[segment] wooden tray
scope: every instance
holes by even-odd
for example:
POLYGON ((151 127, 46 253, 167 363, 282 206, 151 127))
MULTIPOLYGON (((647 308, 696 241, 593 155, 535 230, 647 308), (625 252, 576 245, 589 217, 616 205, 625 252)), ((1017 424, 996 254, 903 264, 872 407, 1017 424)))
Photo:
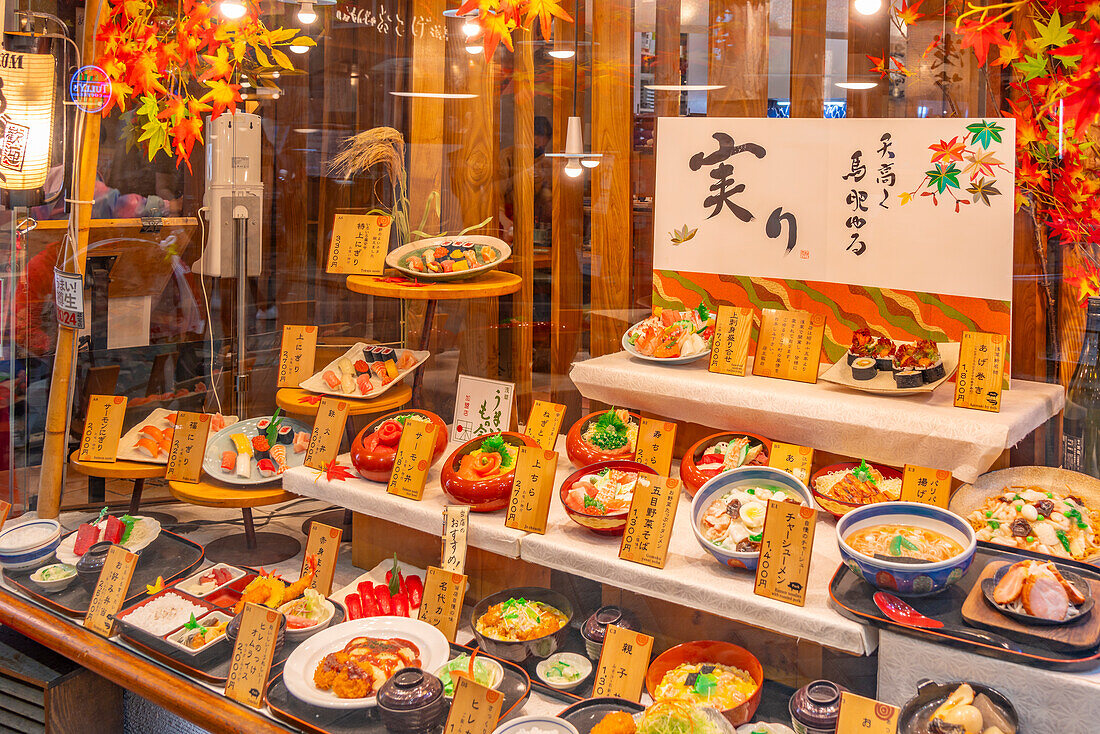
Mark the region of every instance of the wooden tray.
MULTIPOLYGON (((1010 637, 1040 645, 1048 645, 1051 649, 1073 652, 1092 649, 1100 643, 1100 616, 1095 608, 1079 621, 1055 626, 1034 626, 1025 624, 1001 613, 986 600, 981 588, 983 580, 990 578, 1002 567, 1010 565, 1010 561, 995 561, 987 564, 976 580, 962 607, 962 618, 971 626, 1005 634, 1010 637)), ((1094 598, 1100 598, 1100 579, 1086 578, 1091 587, 1094 598)))

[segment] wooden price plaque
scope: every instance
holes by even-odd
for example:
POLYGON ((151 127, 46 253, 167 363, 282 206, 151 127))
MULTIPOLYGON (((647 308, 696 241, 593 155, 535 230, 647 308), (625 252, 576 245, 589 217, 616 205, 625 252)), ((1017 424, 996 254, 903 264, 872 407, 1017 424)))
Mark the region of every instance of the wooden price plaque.
POLYGON ((901 501, 917 502, 939 506, 944 509, 948 509, 952 482, 952 473, 947 470, 939 470, 908 464, 904 467, 902 488, 900 497, 901 501))
POLYGON ((496 690, 480 685, 466 676, 460 676, 455 685, 455 693, 443 734, 490 734, 498 728, 500 714, 503 703, 503 694, 496 690))
POLYGON ((346 422, 350 406, 348 401, 332 397, 323 397, 320 401, 304 462, 305 466, 321 471, 337 457, 344 434, 346 422))
POLYGON ((313 374, 318 331, 316 326, 285 325, 283 329, 280 357, 277 380, 277 388, 298 387, 301 381, 309 378, 313 374))
POLYGON ((753 309, 749 307, 735 307, 727 305, 719 305, 717 312, 709 368, 709 372, 744 377, 746 368, 749 344, 754 318, 753 309))
POLYGON ((545 534, 548 513, 553 492, 558 456, 556 452, 539 448, 519 446, 514 478, 505 525, 510 528, 526 532, 545 534))
POLYGON ((195 484, 201 480, 204 457, 210 425, 210 414, 179 411, 169 454, 166 475, 166 479, 195 484))
POLYGON ((813 452, 813 448, 779 442, 772 442, 768 463, 769 467, 778 468, 791 474, 807 485, 810 481, 813 452))
POLYGON ((1 530, 8 517, 11 508, 11 504, 5 501, 0 501, 0 528, 1 530))
POLYGON ((449 642, 454 642, 468 579, 464 574, 448 572, 435 567, 429 567, 426 574, 422 601, 417 618, 432 625, 441 631, 449 642))
POLYGON ((325 596, 331 595, 332 586, 342 533, 342 529, 333 527, 317 522, 311 523, 301 574, 305 574, 307 567, 306 559, 312 556, 316 558, 317 570, 310 587, 325 596))
POLYGON ((640 423, 636 452, 634 460, 649 467, 662 476, 667 476, 670 472, 673 449, 677 427, 676 423, 642 417, 640 423))
POLYGON ((818 375, 821 349, 824 335, 825 316, 804 311, 764 309, 762 313, 760 332, 753 368, 754 375, 811 383, 816 383, 818 375))
POLYGON ((441 561, 441 570, 449 572, 463 574, 467 548, 467 542, 469 506, 465 505, 457 506, 448 505, 443 509, 444 524, 442 540, 441 561))
POLYGON ((612 696, 639 702, 642 689, 649 664, 653 643, 653 637, 613 625, 608 625, 605 638, 593 684, 592 697, 612 696))
POLYGON ((395 457, 394 468, 387 489, 389 493, 418 501, 422 499, 425 481, 428 473, 430 460, 434 449, 436 425, 426 421, 416 420, 406 420, 395 457))
POLYGON ((231 654, 229 671, 225 691, 225 696, 251 707, 258 708, 261 704, 272 662, 281 612, 251 603, 247 603, 243 612, 237 639, 231 654))
POLYGON ((89 397, 89 404, 80 446, 79 459, 83 461, 106 462, 115 462, 122 430, 127 398, 119 396, 93 395, 89 397))
POLYGON ((658 568, 664 567, 680 495, 681 480, 662 476, 639 475, 629 510, 627 523, 618 555, 623 559, 658 568))
POLYGON ((899 708, 847 692, 842 692, 836 734, 897 734, 899 708))
POLYGON ((962 335, 953 406, 994 412, 999 412, 1004 382, 1006 338, 1000 334, 966 331, 962 335))
POLYGON ((118 545, 113 545, 108 551, 104 564, 94 590, 84 621, 84 627, 108 639, 113 634, 114 620, 125 599, 137 561, 137 555, 118 545))
POLYGON ((390 217, 383 215, 335 214, 333 230, 326 266, 326 272, 337 274, 381 275, 384 269, 392 221, 390 217))
POLYGON ((535 440, 541 448, 549 451, 554 449, 565 413, 565 405, 539 400, 535 400, 525 426, 525 434, 535 440))
POLYGON ((754 592, 758 595, 804 607, 815 531, 816 509, 769 499, 762 535, 762 543, 755 581, 754 592))

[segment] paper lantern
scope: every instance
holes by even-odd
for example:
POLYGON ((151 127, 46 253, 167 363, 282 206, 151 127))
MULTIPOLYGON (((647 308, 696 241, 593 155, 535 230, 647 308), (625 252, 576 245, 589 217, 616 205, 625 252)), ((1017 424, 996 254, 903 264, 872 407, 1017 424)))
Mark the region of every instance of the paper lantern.
POLYGON ((12 53, 7 51, 0 53, 0 188, 12 191, 33 190, 44 186, 50 168, 55 86, 55 60, 51 54, 12 53))

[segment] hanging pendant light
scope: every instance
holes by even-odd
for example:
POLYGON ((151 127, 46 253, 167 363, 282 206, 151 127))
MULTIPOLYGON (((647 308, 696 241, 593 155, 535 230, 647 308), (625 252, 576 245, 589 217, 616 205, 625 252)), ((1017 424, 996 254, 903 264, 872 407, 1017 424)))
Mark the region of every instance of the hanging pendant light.
POLYGON ((44 187, 50 167, 53 130, 55 75, 55 60, 53 54, 19 53, 4 51, 4 62, 0 68, 0 188, 6 191, 32 192, 37 189, 44 187))
POLYGON ((566 163, 563 169, 565 174, 571 178, 576 178, 582 175, 585 168, 591 169, 598 166, 603 155, 594 153, 585 153, 583 133, 583 124, 581 118, 577 113, 577 92, 579 84, 579 57, 578 53, 577 22, 574 26, 573 60, 574 64, 573 116, 568 117, 565 152, 545 154, 549 158, 566 158, 566 163))

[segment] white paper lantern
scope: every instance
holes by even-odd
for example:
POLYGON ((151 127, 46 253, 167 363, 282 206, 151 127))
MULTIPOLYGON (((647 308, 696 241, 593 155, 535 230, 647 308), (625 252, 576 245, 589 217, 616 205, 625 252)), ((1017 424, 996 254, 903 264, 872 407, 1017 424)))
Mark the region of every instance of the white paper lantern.
POLYGON ((44 186, 50 166, 55 86, 55 60, 51 54, 25 54, 0 51, 0 188, 16 191, 33 190, 44 186))

